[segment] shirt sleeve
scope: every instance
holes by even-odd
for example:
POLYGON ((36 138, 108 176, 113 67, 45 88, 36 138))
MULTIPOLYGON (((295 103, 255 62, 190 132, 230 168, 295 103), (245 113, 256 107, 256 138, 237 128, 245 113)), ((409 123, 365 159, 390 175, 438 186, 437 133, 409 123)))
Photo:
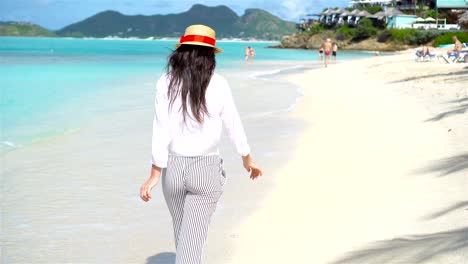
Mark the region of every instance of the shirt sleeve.
POLYGON ((167 84, 163 75, 158 81, 156 89, 158 90, 156 92, 155 103, 153 124, 152 143, 152 164, 161 168, 167 168, 168 152, 168 147, 170 143, 171 139, 169 129, 169 107, 169 101, 167 93, 167 84))
POLYGON ((225 89, 224 98, 224 104, 221 113, 221 118, 226 129, 229 137, 234 145, 239 155, 245 156, 249 154, 251 150, 249 145, 247 139, 240 117, 232 96, 231 90, 227 82, 223 80, 223 84, 225 89))

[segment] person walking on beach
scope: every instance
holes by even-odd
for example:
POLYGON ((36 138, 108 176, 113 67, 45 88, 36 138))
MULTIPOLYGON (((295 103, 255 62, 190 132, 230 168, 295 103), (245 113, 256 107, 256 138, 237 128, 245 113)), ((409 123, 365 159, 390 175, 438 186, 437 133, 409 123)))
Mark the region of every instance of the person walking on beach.
POLYGON ((332 49, 332 59, 335 60, 336 60, 337 53, 338 49, 338 47, 336 43, 334 43, 332 49))
POLYGON ((200 264, 204 245, 207 235, 210 219, 222 194, 226 178, 223 168, 223 161, 218 152, 218 148, 223 124, 240 157, 244 167, 250 174, 252 181, 262 175, 262 169, 254 163, 246 136, 227 81, 215 72, 216 61, 215 54, 223 51, 215 45, 215 30, 203 25, 193 25, 188 27, 168 59, 166 71, 157 82, 153 126, 151 174, 148 179, 140 188, 140 198, 147 203, 152 198, 151 191, 161 180, 164 197, 172 217, 176 249, 176 264, 200 264))
POLYGON ((322 61, 323 59, 323 51, 324 53, 323 43, 322 43, 319 48, 318 50, 319 52, 319 60, 322 61))
POLYGON ((328 62, 330 59, 330 57, 332 49, 331 41, 328 37, 326 40, 323 45, 324 53, 325 57, 324 58, 324 64, 326 68, 328 66, 328 62))
POLYGON ((255 51, 253 47, 250 47, 249 57, 251 61, 252 63, 255 56, 255 51))

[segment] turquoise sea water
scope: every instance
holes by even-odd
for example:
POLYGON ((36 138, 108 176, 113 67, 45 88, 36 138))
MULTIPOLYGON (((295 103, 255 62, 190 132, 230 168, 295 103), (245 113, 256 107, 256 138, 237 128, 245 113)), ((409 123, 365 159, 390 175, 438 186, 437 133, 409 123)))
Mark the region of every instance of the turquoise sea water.
MULTIPOLYGON (((42 139, 69 132, 79 128, 81 124, 98 113, 106 110, 105 106, 111 95, 114 100, 120 94, 125 95, 125 89, 132 89, 132 79, 137 84, 136 80, 142 76, 150 76, 155 80, 164 68, 166 58, 174 47, 175 41, 169 40, 148 41, 144 40, 114 40, 47 38, 0 38, 0 90, 1 137, 0 152, 12 150, 42 139)), ((227 71, 233 70, 243 64, 244 47, 253 46, 256 51, 255 61, 293 61, 318 60, 316 51, 272 49, 266 47, 278 44, 269 42, 220 42, 219 46, 225 51, 217 57, 218 69, 227 71)), ((339 59, 350 59, 370 56, 367 52, 339 52, 339 59)))

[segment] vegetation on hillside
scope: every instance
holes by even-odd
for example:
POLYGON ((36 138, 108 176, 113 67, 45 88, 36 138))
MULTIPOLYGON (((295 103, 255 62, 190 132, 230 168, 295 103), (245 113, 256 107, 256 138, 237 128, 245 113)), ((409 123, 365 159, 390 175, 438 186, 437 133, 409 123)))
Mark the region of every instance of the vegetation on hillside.
POLYGON ((242 17, 240 17, 235 27, 237 31, 241 32, 241 36, 255 36, 260 37, 266 39, 280 39, 284 36, 283 33, 286 32, 293 32, 296 30, 294 24, 283 20, 263 10, 259 9, 247 9, 242 17))
POLYGON ((29 23, 13 22, 4 22, 0 24, 0 36, 17 36, 40 37, 54 37, 58 36, 55 33, 37 25, 29 23))

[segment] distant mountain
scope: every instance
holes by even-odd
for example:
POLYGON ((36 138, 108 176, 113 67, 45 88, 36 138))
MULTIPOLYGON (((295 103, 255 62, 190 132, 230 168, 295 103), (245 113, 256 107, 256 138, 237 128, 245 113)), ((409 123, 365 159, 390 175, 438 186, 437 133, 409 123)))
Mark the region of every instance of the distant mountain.
POLYGON ((251 38, 274 39, 280 39, 283 35, 288 35, 296 31, 294 23, 285 21, 261 9, 249 9, 245 11, 245 14, 239 17, 235 12, 228 7, 223 5, 212 7, 196 4, 187 11, 179 14, 157 15, 146 16, 140 15, 124 15, 115 11, 106 11, 99 13, 80 22, 67 26, 56 32, 62 36, 76 36, 99 37, 113 36, 126 37, 178 37, 183 35, 185 29, 188 25, 195 24, 204 24, 213 27, 216 31, 218 38, 231 37, 251 38))
POLYGON ((26 22, 0 22, 0 36, 20 36, 43 37, 57 37, 56 33, 50 31, 38 25, 26 22))

